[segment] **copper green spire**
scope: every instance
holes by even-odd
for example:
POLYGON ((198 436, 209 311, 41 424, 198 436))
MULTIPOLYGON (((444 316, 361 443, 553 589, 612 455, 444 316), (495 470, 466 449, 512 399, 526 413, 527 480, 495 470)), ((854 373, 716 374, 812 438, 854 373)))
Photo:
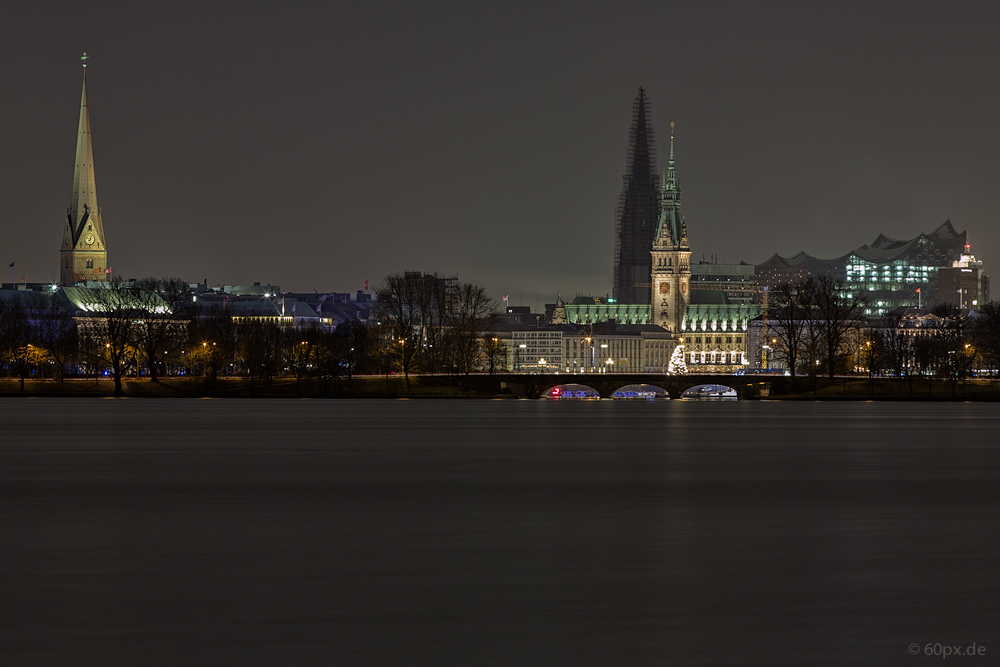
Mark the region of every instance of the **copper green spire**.
POLYGON ((672 120, 670 124, 671 129, 670 146, 669 166, 672 170, 674 166, 674 149, 673 144, 674 138, 673 129, 675 124, 672 120))
POLYGON ((674 123, 671 121, 670 154, 667 169, 662 178, 660 192, 660 212, 655 243, 657 247, 680 247, 687 248, 688 244, 686 225, 681 210, 681 190, 674 159, 674 123))

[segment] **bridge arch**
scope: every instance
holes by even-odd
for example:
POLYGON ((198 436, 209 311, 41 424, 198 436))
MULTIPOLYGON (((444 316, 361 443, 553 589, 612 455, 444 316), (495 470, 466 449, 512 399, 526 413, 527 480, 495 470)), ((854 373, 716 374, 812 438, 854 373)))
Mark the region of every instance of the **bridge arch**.
POLYGON ((612 392, 612 398, 617 399, 630 400, 654 400, 656 399, 669 400, 669 393, 664 389, 656 385, 642 383, 640 384, 631 384, 620 387, 612 392))
POLYGON ((682 392, 681 399, 694 399, 737 400, 738 396, 737 390, 730 386, 719 384, 702 384, 690 388, 682 392))
POLYGON ((576 383, 565 383, 551 386, 541 392, 540 398, 547 399, 568 400, 566 399, 587 400, 596 400, 601 398, 600 393, 595 389, 587 385, 576 383))

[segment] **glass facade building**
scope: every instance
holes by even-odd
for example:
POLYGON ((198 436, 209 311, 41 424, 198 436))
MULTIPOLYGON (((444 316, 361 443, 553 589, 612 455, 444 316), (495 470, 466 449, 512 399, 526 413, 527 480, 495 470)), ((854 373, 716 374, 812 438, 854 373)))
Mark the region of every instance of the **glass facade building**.
POLYGON ((819 259, 803 253, 787 258, 775 255, 756 267, 755 277, 759 285, 772 288, 783 282, 794 283, 807 277, 823 275, 845 282, 850 289, 862 291, 870 302, 865 314, 874 318, 900 307, 931 307, 942 301, 955 301, 938 295, 938 270, 951 267, 967 250, 967 231, 957 232, 949 220, 929 234, 922 234, 910 240, 898 240, 881 234, 872 242, 836 259, 819 259))
POLYGON ((869 261, 852 253, 847 257, 845 282, 852 288, 860 288, 867 296, 870 302, 865 315, 879 316, 901 306, 912 307, 936 302, 936 284, 937 270, 941 267, 913 262, 908 259, 900 259, 882 263, 869 261))

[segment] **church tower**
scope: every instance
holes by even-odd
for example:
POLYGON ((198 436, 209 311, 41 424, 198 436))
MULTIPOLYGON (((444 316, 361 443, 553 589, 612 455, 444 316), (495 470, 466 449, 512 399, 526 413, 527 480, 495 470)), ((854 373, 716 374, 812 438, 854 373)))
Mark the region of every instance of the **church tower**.
POLYGON ((84 72, 72 196, 70 205, 67 210, 67 219, 60 254, 60 282, 67 287, 82 281, 106 281, 107 253, 100 209, 97 204, 93 156, 87 96, 86 69, 87 53, 82 56, 84 72))
POLYGON ((674 123, 671 122, 670 154, 668 169, 664 176, 660 191, 660 213, 655 241, 651 251, 652 261, 651 284, 651 305, 652 323, 663 327, 678 335, 690 301, 690 250, 685 222, 681 210, 681 190, 674 163, 673 132, 674 123))
POLYGON ((649 250, 655 240, 656 224, 658 217, 658 180, 655 141, 649 99, 644 88, 640 87, 633 103, 633 117, 629 133, 623 189, 616 209, 614 270, 612 295, 620 304, 645 304, 649 288, 647 280, 651 270, 649 250))

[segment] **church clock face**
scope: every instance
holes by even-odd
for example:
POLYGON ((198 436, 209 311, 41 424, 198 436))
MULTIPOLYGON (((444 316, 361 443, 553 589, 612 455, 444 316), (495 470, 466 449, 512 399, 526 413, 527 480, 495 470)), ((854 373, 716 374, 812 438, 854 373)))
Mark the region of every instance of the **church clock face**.
POLYGON ((95 238, 93 234, 87 234, 84 240, 85 240, 86 244, 91 245, 95 242, 95 238))

